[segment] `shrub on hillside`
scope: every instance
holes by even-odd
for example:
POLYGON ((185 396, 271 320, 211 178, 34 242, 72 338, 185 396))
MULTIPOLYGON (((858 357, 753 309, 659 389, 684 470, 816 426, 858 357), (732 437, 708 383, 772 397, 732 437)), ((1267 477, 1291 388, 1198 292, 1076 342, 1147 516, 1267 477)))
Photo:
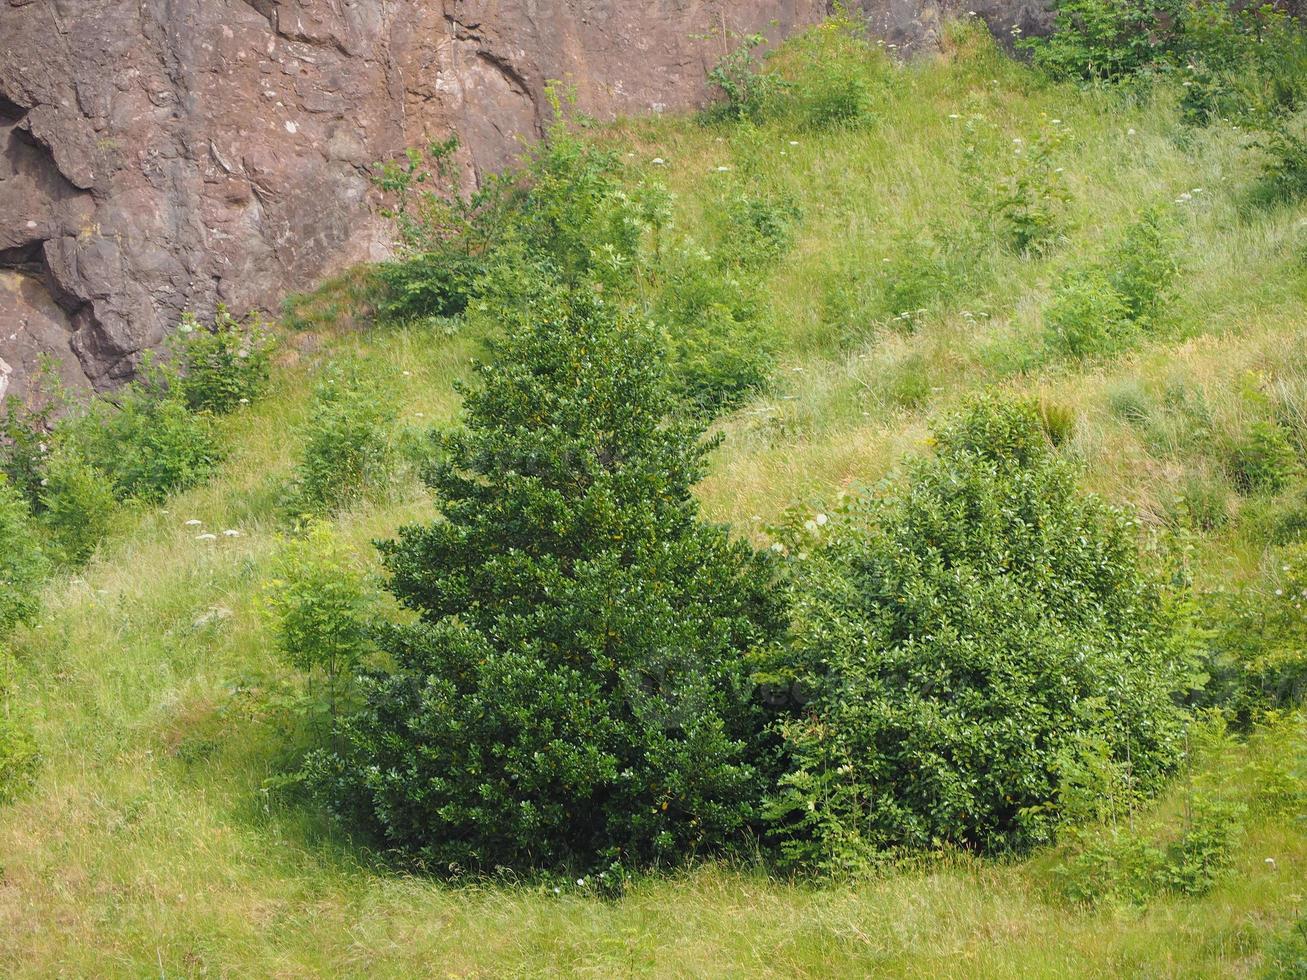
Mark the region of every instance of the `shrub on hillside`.
POLYGON ((735 120, 759 122, 774 107, 776 101, 787 89, 786 83, 775 73, 762 70, 755 52, 768 42, 761 33, 739 37, 737 46, 721 58, 708 73, 708 82, 722 95, 722 101, 715 105, 709 115, 735 120))
POLYGON ((663 334, 668 357, 671 388, 695 410, 712 416, 734 405, 766 384, 772 363, 772 343, 758 324, 759 308, 749 284, 735 271, 722 269, 707 252, 688 247, 669 257, 664 264, 662 286, 654 301, 652 316, 663 334))
POLYGON ((1230 448, 1226 461, 1231 476, 1240 492, 1247 494, 1263 492, 1274 493, 1281 491, 1300 470, 1296 454, 1284 428, 1272 420, 1258 419, 1251 423, 1247 429, 1230 448))
POLYGON ((1236 592, 1215 592, 1205 597, 1207 617, 1213 625, 1206 668, 1212 679, 1205 700, 1228 711, 1244 726, 1271 710, 1294 708, 1307 700, 1307 544, 1299 543, 1269 553, 1271 569, 1264 579, 1250 588, 1236 592))
POLYGON ((877 71, 884 67, 885 56, 866 41, 865 23, 843 14, 837 14, 792 40, 787 47, 793 65, 793 103, 804 125, 819 129, 851 125, 868 119, 871 113, 873 97, 873 80, 877 71))
POLYGON ((264 394, 269 382, 271 356, 275 343, 268 327, 255 317, 243 322, 231 316, 226 307, 219 304, 211 327, 201 324, 191 313, 184 316, 174 339, 174 353, 180 373, 176 382, 187 405, 193 411, 208 411, 222 415, 264 394))
POLYGON ((1155 66, 1168 57, 1177 40, 1177 24, 1186 0, 1060 0, 1050 35, 1019 41, 1018 46, 1031 52, 1036 65, 1057 78, 1097 80, 1119 80, 1155 66))
POLYGON ((745 651, 772 636, 777 621, 764 568, 748 547, 700 520, 691 487, 702 474, 707 451, 699 426, 677 419, 656 339, 585 289, 554 291, 508 323, 465 401, 466 427, 441 438, 429 475, 443 519, 406 529, 383 549, 394 595, 419 615, 417 623, 383 629, 378 639, 393 668, 371 672, 361 683, 362 707, 342 725, 343 750, 316 755, 308 771, 335 807, 374 831, 389 846, 409 851, 440 871, 561 865, 566 862, 675 860, 731 841, 752 820, 761 782, 752 744, 757 720, 743 684, 745 651))
POLYGON ((310 692, 319 692, 309 698, 309 707, 316 713, 327 715, 334 736, 340 714, 346 707, 354 675, 373 650, 368 624, 371 603, 362 575, 351 561, 327 524, 313 522, 302 536, 287 541, 278 560, 274 578, 266 586, 266 603, 280 655, 287 664, 310 678, 310 692))
POLYGON ((27 502, 4 474, 0 474, 0 637, 16 624, 35 615, 39 605, 39 587, 47 571, 47 560, 40 546, 36 524, 32 521, 27 502))
POLYGON ((1128 345, 1135 334, 1135 325, 1130 317, 1126 303, 1107 275, 1101 269, 1091 268, 1073 275, 1062 285, 1044 315, 1051 345, 1061 353, 1074 357, 1085 357, 1115 353, 1128 345))
POLYGON ((118 499, 133 498, 156 504, 168 494, 191 487, 208 475, 221 458, 211 415, 191 411, 178 389, 160 387, 161 379, 146 366, 144 380, 127 385, 110 397, 95 397, 84 411, 59 423, 59 440, 112 480, 118 499))
POLYGON ((1108 254, 1106 262, 1110 283, 1121 298, 1126 316, 1146 330, 1162 317, 1174 296, 1180 268, 1175 237, 1163 212, 1156 207, 1149 207, 1127 228, 1122 238, 1108 254))
POLYGON ((1062 169, 1056 162, 1069 135, 1061 124, 1053 124, 1032 139, 1018 137, 1008 141, 1003 139, 997 129, 982 117, 974 116, 966 122, 962 147, 962 167, 972 204, 981 225, 1015 251, 1024 254, 1040 253, 1050 248, 1064 230, 1066 209, 1071 196, 1062 169))
POLYGON ((43 506, 41 521, 50 533, 62 559, 73 565, 85 563, 108 533, 117 504, 113 482, 104 473, 84 460, 76 451, 69 447, 57 447, 47 462, 41 496, 43 506))
POLYGON ((393 404, 375 384, 351 371, 333 369, 316 388, 309 418, 303 430, 303 444, 285 506, 293 518, 328 515, 387 485, 397 464, 395 437, 396 410, 393 404))
POLYGON ((912 466, 906 487, 854 503, 839 520, 797 533, 789 640, 763 676, 792 695, 793 710, 778 723, 789 769, 766 811, 783 855, 798 864, 837 869, 856 868, 879 850, 927 848, 947 843, 992 853, 1045 839, 1058 818, 1057 800, 1065 762, 1091 744, 1101 746, 1105 768, 1145 793, 1158 787, 1178 756, 1183 721, 1172 697, 1187 686, 1190 668, 1187 629, 1167 596, 1140 566, 1132 519, 1076 489, 1073 472, 1052 453, 1034 405, 978 400, 936 432, 937 456, 912 466))

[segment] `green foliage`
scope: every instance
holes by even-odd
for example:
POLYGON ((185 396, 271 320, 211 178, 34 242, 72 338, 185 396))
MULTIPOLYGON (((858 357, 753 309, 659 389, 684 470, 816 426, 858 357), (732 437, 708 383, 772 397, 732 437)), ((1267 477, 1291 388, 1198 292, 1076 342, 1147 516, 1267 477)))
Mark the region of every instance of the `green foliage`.
POLYGON ((551 866, 566 862, 673 860, 730 842, 750 821, 761 783, 751 745, 757 719, 744 686, 743 653, 776 629, 765 570, 748 548, 700 521, 690 487, 702 475, 707 451, 699 426, 677 419, 655 338, 586 290, 558 289, 539 295, 530 312, 515 310, 465 401, 466 427, 441 437, 429 472, 443 520, 406 529, 383 549, 395 596, 421 616, 416 624, 385 628, 380 641, 394 669, 374 671, 362 684, 363 706, 343 724, 344 750, 315 757, 311 773, 335 806, 374 830, 387 844, 418 854, 432 869, 551 866))
MULTIPOLYGON (((32 782, 39 760, 39 755, 26 720, 20 713, 13 697, 15 665, 4 646, 0 643, 0 805, 10 802, 32 782)), ((0 480, 0 493, 4 487, 0 480)))
MULTIPOLYGON (((54 426, 54 414, 59 401, 49 396, 40 407, 32 408, 15 398, 9 398, 3 401, 4 414, 0 421, 0 471, 25 498, 34 513, 40 510, 40 489, 48 446, 49 434, 54 426)), ((37 377, 38 391, 50 380, 51 373, 47 371, 37 377)))
POLYGON ((181 373, 177 383, 181 396, 192 411, 210 411, 216 414, 224 414, 261 396, 269 383, 270 362, 275 342, 267 326, 255 317, 242 322, 231 316, 226 307, 219 304, 211 327, 203 325, 191 314, 184 315, 174 339, 174 351, 181 373))
POLYGON ((1138 219, 1129 226, 1106 260, 1110 282, 1120 297, 1126 314, 1134 323, 1146 330, 1161 318, 1173 298, 1180 270, 1175 236, 1164 213, 1156 206, 1146 209, 1138 219))
POLYGON ((84 563, 108 534, 117 505, 114 483, 104 473, 87 462, 72 448, 60 446, 52 453, 47 462, 41 496, 43 507, 41 521, 50 533, 63 560, 75 566, 84 563))
POLYGON ((703 249, 686 248, 671 255, 662 268, 662 285, 652 308, 653 320, 663 332, 669 357, 671 387, 693 408, 710 416, 730 407, 766 384, 772 363, 772 345, 759 324, 757 303, 742 273, 723 268, 703 249))
POLYGON ((787 46, 793 62, 793 103, 803 124, 815 129, 827 129, 855 124, 866 120, 872 113, 874 75, 884 68, 884 56, 865 41, 865 23, 841 12, 802 34, 787 46))
POLYGON ((301 436, 303 443, 285 508, 292 517, 327 516, 363 498, 367 493, 386 487, 397 466, 395 435, 396 409, 376 383, 354 370, 333 367, 315 388, 313 406, 301 436))
POLYGON ((962 168, 973 207, 977 211, 978 223, 1014 251, 1023 254, 1039 254, 1050 248, 1064 230, 1065 212, 1071 196, 1058 160, 1069 135, 1063 125, 1051 123, 1034 139, 1014 138, 1006 145, 995 127, 980 116, 974 116, 965 122, 962 146, 962 168))
POLYGON ((40 546, 36 528, 26 501, 17 489, 10 484, 6 475, 0 474, 0 637, 15 625, 34 616, 39 607, 39 588, 48 570, 48 561, 40 546))
POLYGON ((1155 791, 1177 758, 1182 719, 1171 698, 1190 684, 1192 660, 1185 609, 1154 582, 1140 565, 1130 518, 1075 489, 1073 472, 1052 454, 1034 405, 981 400, 945 424, 936 437, 938 456, 911 467, 909 485, 853 504, 842 518, 788 541, 795 563, 789 640, 762 678, 793 693, 792 712, 779 723, 789 767, 767 809, 783 855, 796 863, 852 865, 887 848, 928 848, 945 842, 991 852, 1046 839, 1056 818, 1059 777, 1068 754, 1094 740, 1102 745, 1106 763, 1140 793, 1155 791))
POLYGON ((1270 124, 1261 141, 1261 146, 1265 154, 1264 171, 1268 186, 1277 196, 1291 202, 1307 198, 1307 112, 1301 112, 1295 117, 1276 120, 1270 124))
POLYGON ((1054 449, 1068 443, 1074 434, 1076 426, 1076 410, 1071 406, 1053 401, 1042 395, 1036 403, 1036 409, 1045 434, 1054 449))
POLYGON ((737 46, 716 63, 708 74, 708 82, 721 92, 723 101, 717 105, 715 114, 727 119, 759 121, 772 109, 776 100, 788 87, 776 73, 760 71, 755 51, 767 43, 766 38, 759 33, 739 37, 737 46))
POLYGON ((67 419, 59 425, 59 440, 112 480, 117 498, 157 503, 169 493, 191 487, 207 476, 221 458, 211 415, 192 412, 178 391, 157 389, 149 380, 126 385, 110 398, 95 398, 82 414, 67 419))
POLYGON ((1061 353, 1073 357, 1085 357, 1115 353, 1127 347, 1135 335, 1135 324, 1130 318, 1126 303, 1103 270, 1091 267, 1071 275, 1059 290, 1045 314, 1045 318, 1050 344, 1061 353))
POLYGON ((1284 489, 1300 469, 1296 454, 1285 430, 1273 420, 1256 419, 1248 427, 1245 433, 1232 446, 1227 462, 1231 477, 1240 491, 1246 494, 1265 492, 1274 493, 1284 489))
POLYGON ((311 678, 319 677, 324 681, 322 697, 312 705, 329 715, 333 734, 356 672, 374 650, 368 624, 372 604, 364 579, 327 524, 313 521, 301 535, 286 542, 278 559, 275 576, 265 587, 266 604, 279 651, 285 663, 311 678))
POLYGON ((1239 824, 1240 808, 1218 800, 1199 797, 1193 801, 1182 831, 1166 844, 1155 843, 1117 823, 1066 832, 1069 855, 1054 869, 1055 880, 1063 896, 1071 902, 1087 904, 1107 903, 1141 906, 1163 892, 1192 896, 1205 895, 1229 868, 1239 824))
POLYGON ((1238 592, 1215 592, 1205 596, 1205 611, 1214 628, 1209 644, 1206 668, 1211 677, 1206 701, 1227 710, 1240 724, 1246 726, 1269 710, 1292 708, 1307 699, 1307 543, 1299 543, 1269 554, 1272 569, 1261 584, 1238 592))
POLYGON ((1174 237, 1162 212, 1155 208, 1146 209, 1138 220, 1131 224, 1103 261, 1071 272, 1060 286, 1045 316, 1051 346, 1067 356, 1080 357, 1114 354, 1129 346, 1140 333, 1156 329, 1170 304, 1180 270, 1174 237))
POLYGON ((1035 64, 1058 79, 1119 80, 1155 66, 1168 57, 1175 44, 1178 18, 1185 0, 1059 0, 1052 32, 1046 37, 1037 37, 1018 41, 1018 47, 1031 52, 1035 64))

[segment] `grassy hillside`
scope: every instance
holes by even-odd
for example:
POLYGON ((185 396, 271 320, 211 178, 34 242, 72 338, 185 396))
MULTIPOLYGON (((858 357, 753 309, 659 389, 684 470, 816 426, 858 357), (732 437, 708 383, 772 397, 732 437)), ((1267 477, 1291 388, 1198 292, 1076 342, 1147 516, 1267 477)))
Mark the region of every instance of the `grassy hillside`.
MULTIPOLYGON (((1248 741, 1228 738, 1197 747, 1168 794, 1136 815, 1140 834, 1165 841, 1184 825, 1196 783, 1245 808, 1228 871, 1202 896, 1159 894, 1137 903, 1076 904, 1058 887, 1058 850, 1003 861, 943 852, 859 884, 784 881, 741 859, 639 878, 619 899, 602 898, 588 882, 449 883, 399 872, 266 781, 284 771, 292 748, 295 677, 280 663, 259 607, 285 532, 277 501, 300 447, 311 385, 329 361, 349 360, 395 398, 401 427, 417 432, 457 416, 456 390, 487 328, 373 323, 356 276, 303 301, 285 328, 270 395, 221 421, 226 458, 213 478, 157 507, 128 507, 87 567, 49 582, 42 617, 15 633, 15 710, 31 718, 42 760, 34 787, 0 811, 0 971, 8 975, 568 975, 1243 976, 1302 961, 1307 842, 1300 805, 1276 796, 1307 758, 1307 721, 1291 713, 1248 741)), ((1200 587, 1273 591, 1280 546, 1301 540, 1307 491, 1300 473, 1277 492, 1242 493, 1228 458, 1254 419, 1275 414, 1307 459, 1307 211, 1260 193, 1260 156, 1237 127, 1183 125, 1173 91, 1162 85, 1139 94, 1050 83, 968 33, 940 56, 901 66, 876 58, 865 63, 874 112, 862 125, 816 130, 783 118, 753 125, 674 118, 630 121, 595 134, 622 154, 630 184, 659 179, 674 193, 670 236, 715 245, 730 233, 723 204, 745 190, 794 207, 792 242, 762 276, 760 325, 774 352, 773 381, 718 421, 724 440, 698 493, 707 513, 761 546, 788 507, 826 507, 843 492, 894 476, 905 459, 923 453, 930 420, 987 387, 1034 395, 1075 420, 1058 452, 1081 466, 1083 486, 1138 510, 1145 528, 1185 536, 1200 587), (1165 323, 1120 351, 1080 359, 1053 347, 1045 314, 1064 281, 1106 255, 1149 206, 1174 226, 1182 272, 1165 323), (1049 247, 1024 255, 984 235, 965 161, 969 140, 993 148, 992 181, 1055 132, 1051 163, 1069 198, 1049 247), (932 269, 910 295, 885 292, 920 268, 932 269)), ((434 511, 414 475, 339 515, 335 525, 361 565, 377 567, 370 542, 434 511)))

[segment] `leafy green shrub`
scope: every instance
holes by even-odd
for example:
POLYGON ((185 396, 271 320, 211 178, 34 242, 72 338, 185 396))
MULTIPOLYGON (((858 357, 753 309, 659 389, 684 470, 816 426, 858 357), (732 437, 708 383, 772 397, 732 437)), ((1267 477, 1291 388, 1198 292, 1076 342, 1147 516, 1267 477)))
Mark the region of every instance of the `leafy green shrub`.
POLYGON ((1227 461, 1231 477, 1240 491, 1246 494, 1262 492, 1276 493, 1282 490, 1299 471, 1298 460, 1285 430, 1274 421, 1259 419, 1251 423, 1247 430, 1231 448, 1227 461))
POLYGON ((1059 290, 1045 314, 1049 343, 1055 349, 1073 358, 1112 354, 1127 346, 1135 333, 1135 324, 1130 318, 1126 302, 1105 273, 1096 267, 1072 274, 1059 290))
POLYGON ((45 470, 45 479, 41 494, 43 509, 41 520, 52 536, 64 561, 77 566, 84 563, 108 534, 117 505, 114 484, 104 473, 88 463, 75 451, 67 447, 57 447, 50 457, 45 470))
POLYGON ((881 264, 879 285, 882 316, 889 318, 891 326, 911 329, 917 316, 959 289, 965 278, 955 266, 953 258, 939 242, 923 231, 915 230, 897 235, 891 242, 881 264))
POLYGON ((510 178, 488 177, 473 193, 465 194, 457 154, 460 145, 456 136, 421 147, 409 148, 402 159, 375 165, 373 181, 392 204, 381 212, 395 221, 400 241, 400 257, 375 267, 375 277, 380 289, 378 312, 387 319, 405 321, 462 315, 476 291, 476 283, 485 270, 488 254, 504 234, 510 208, 510 178))
POLYGON ((383 487, 393 475, 396 463, 394 432, 397 410, 377 385, 349 370, 333 369, 316 388, 310 416, 302 434, 303 444, 285 507, 294 518, 328 515, 359 500, 370 491, 383 487))
POLYGON ((458 316, 464 312, 474 293, 477 280, 485 270, 485 260, 479 257, 446 250, 415 253, 400 260, 383 263, 376 268, 376 275, 383 288, 383 297, 378 305, 381 314, 392 321, 406 321, 458 316))
POLYGON ((193 411, 207 411, 222 415, 264 394, 269 382, 271 356, 275 343, 268 327, 256 318, 242 322, 231 316, 226 307, 219 304, 211 327, 203 325, 191 314, 185 315, 174 339, 174 351, 181 373, 177 383, 186 405, 193 411))
POLYGON ((287 541, 278 559, 274 579, 266 585, 266 605, 274 630, 278 651, 287 664, 311 678, 321 677, 323 696, 311 699, 311 707, 329 716, 331 729, 334 735, 341 710, 348 704, 347 695, 355 673, 374 650, 368 624, 372 604, 362 574, 357 570, 327 524, 313 522, 301 536, 287 541))
POLYGON ((865 24, 840 12, 792 40, 788 46, 790 54, 798 63, 794 72, 794 103, 804 124, 818 130, 855 124, 870 116, 873 99, 872 71, 882 66, 884 57, 865 40, 865 24))
POLYGON ((719 91, 725 100, 717 105, 716 114, 729 119, 759 121, 771 110, 775 101, 787 88, 785 82, 775 73, 759 70, 758 60, 754 52, 768 42, 760 33, 740 37, 738 45, 715 64, 708 74, 708 82, 719 91))
POLYGON ((1273 122, 1262 138, 1260 144, 1265 154, 1265 160, 1263 166, 1266 182, 1275 195, 1289 201, 1300 200, 1307 197, 1307 111, 1289 119, 1280 119, 1273 122))
POLYGON ((1192 665, 1185 613, 1139 565, 1133 520, 1076 489, 1073 472, 1052 453, 1033 405, 981 400, 947 423, 936 433, 937 457, 911 466, 908 485, 853 504, 844 516, 788 550, 796 556, 789 640, 761 678, 795 694, 793 711, 779 723, 789 767, 766 811, 785 858, 822 867, 855 867, 870 853, 891 848, 926 848, 945 842, 991 852, 1046 839, 1057 818, 1057 792, 1065 754, 1092 738, 1103 744, 1105 761, 1142 794, 1155 790, 1178 758, 1182 722, 1171 698, 1189 685, 1192 665))
POLYGON ((147 380, 133 383, 117 391, 112 402, 107 398, 94 398, 82 414, 68 418, 59 425, 59 439, 91 465, 109 477, 119 499, 134 498, 155 504, 170 493, 191 487, 209 474, 222 456, 210 414, 192 412, 178 391, 158 388, 147 367, 147 380))
POLYGON ((10 802, 31 782, 39 761, 37 749, 29 728, 13 703, 12 688, 15 669, 12 658, 0 644, 0 804, 10 802))
POLYGON ((725 219, 721 244, 717 251, 717 255, 722 264, 748 270, 773 262, 789 251, 793 242, 794 226, 802 217, 802 210, 791 200, 773 195, 740 193, 730 198, 723 209, 725 219))
POLYGON ((1269 710, 1291 708, 1307 699, 1307 544, 1299 543, 1270 554, 1274 569, 1265 581, 1252 588, 1235 593, 1221 592, 1205 595, 1206 617, 1213 626, 1205 668, 1212 678, 1207 694, 1207 701, 1230 712, 1245 727, 1269 710))
POLYGON ((36 524, 32 521, 28 505, 18 490, 9 483, 7 476, 0 474, 0 636, 17 624, 33 616, 39 607, 39 587, 48 569, 47 559, 40 545, 36 524))
MULTIPOLYGON (((4 414, 0 421, 0 470, 8 479, 11 485, 24 496, 34 513, 40 510, 40 490, 51 431, 54 427, 54 413, 59 401, 58 397, 47 397, 41 407, 32 408, 12 397, 3 401, 4 414)), ((51 378, 44 372, 36 378, 39 389, 51 378)))
POLYGON ((1178 19, 1185 0, 1060 0, 1052 29, 1048 37, 1034 37, 1018 41, 1018 47, 1030 51, 1037 66, 1057 78, 1115 81, 1136 74, 1166 58, 1175 44, 1178 19))
POLYGON ((751 285, 730 270, 722 270, 709 254, 700 249, 687 248, 677 252, 664 265, 662 287, 654 301, 653 318, 664 335, 673 389, 694 409, 711 416, 738 403, 751 392, 764 387, 770 374, 774 343, 764 333, 758 321, 759 310, 751 285))
POLYGON ((1077 357, 1115 353, 1129 345, 1138 332, 1154 329, 1172 299, 1179 269, 1174 238, 1161 211, 1150 207, 1133 223, 1103 261, 1071 273, 1059 289, 1045 314, 1051 345, 1062 353, 1077 357))
POLYGON ((1178 835, 1166 843, 1158 843, 1129 828, 1112 823, 1066 831, 1067 856, 1054 868, 1054 878, 1064 898, 1078 904, 1121 904, 1141 906, 1164 891, 1193 897, 1208 893, 1230 865, 1234 840, 1239 828, 1240 808, 1218 799, 1199 797, 1194 800, 1184 827, 1178 835))
POLYGON ((749 548, 701 520, 690 487, 702 475, 707 451, 699 426, 675 418, 676 400, 667 389, 656 339, 583 287, 554 294, 512 317, 465 401, 466 428, 442 437, 429 474, 444 519, 406 529, 383 549, 394 595, 421 617, 415 624, 382 629, 379 640, 394 669, 373 671, 361 682, 362 707, 342 725, 343 750, 316 755, 309 772, 334 807, 437 870, 539 867, 575 862, 673 860, 727 843, 751 820, 761 783, 751 746, 757 718, 744 685, 744 652, 773 633, 777 618, 763 565, 749 548))
POLYGON ((1140 218, 1128 227, 1122 239, 1109 254, 1107 261, 1110 282, 1122 300, 1126 316, 1146 330, 1160 318, 1173 297, 1181 266, 1176 256, 1176 240, 1163 212, 1154 206, 1144 211, 1140 218))

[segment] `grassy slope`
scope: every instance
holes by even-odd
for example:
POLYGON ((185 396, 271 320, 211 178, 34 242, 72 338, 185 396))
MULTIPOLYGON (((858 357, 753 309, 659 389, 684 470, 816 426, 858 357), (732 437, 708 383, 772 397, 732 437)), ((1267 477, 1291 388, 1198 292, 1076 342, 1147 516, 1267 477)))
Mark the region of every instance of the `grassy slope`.
MULTIPOLYGON (((1013 864, 948 861, 866 885, 808 889, 721 864, 644 882, 618 902, 544 888, 456 887, 390 874, 259 789, 280 758, 276 693, 285 684, 259 622, 256 595, 276 545, 272 500, 289 464, 309 373, 325 354, 354 349, 387 378, 413 426, 450 417, 473 340, 389 329, 365 335, 326 330, 321 353, 302 343, 286 357, 275 395, 229 424, 230 459, 217 479, 153 512, 139 514, 82 574, 51 585, 47 615, 15 642, 46 762, 35 791, 0 815, 0 973, 383 975, 551 973, 792 976, 879 971, 907 975, 1241 975, 1255 969, 1265 940, 1301 914, 1307 845, 1300 830, 1254 821, 1238 848, 1234 875, 1201 900, 1162 900, 1131 914, 1069 909, 1047 894, 1048 856, 1013 864), (187 518, 243 535, 199 543, 187 518)), ((716 186, 745 166, 800 199, 806 215, 798 243, 773 274, 771 319, 783 347, 777 387, 724 422, 727 440, 701 493, 708 512, 749 531, 790 504, 877 479, 920 445, 929 415, 990 382, 1046 393, 1079 413, 1070 452, 1086 463, 1086 485, 1159 516, 1186 468, 1212 468, 1218 461, 1168 457, 1110 409, 1112 392, 1125 383, 1157 388, 1176 378, 1205 391, 1220 417, 1238 420, 1237 383, 1248 368, 1301 385, 1307 328, 1307 277, 1293 254, 1304 233, 1301 214, 1249 204, 1250 160, 1231 131, 1200 132, 1186 141, 1166 105, 1125 106, 1110 96, 1036 85, 1025 71, 985 53, 893 71, 874 126, 824 137, 771 125, 748 135, 675 120, 630 123, 614 136, 632 146, 634 170, 656 155, 670 164, 659 172, 678 193, 681 228, 710 225, 716 186), (844 287, 871 273, 901 230, 956 227, 962 219, 956 161, 959 115, 980 111, 1023 138, 1056 116, 1077 135, 1065 162, 1075 191, 1073 235, 1045 260, 986 253, 984 284, 932 314, 915 334, 850 343, 844 287), (1203 187, 1178 213, 1188 270, 1172 334, 1110 363, 1015 370, 1013 353, 1037 344, 1040 310, 1060 269, 1094 256, 1144 205, 1203 187)), ((341 519, 343 533, 360 547, 431 508, 412 488, 341 519)), ((1249 576, 1261 555, 1236 529, 1200 542, 1205 575, 1249 576)))

